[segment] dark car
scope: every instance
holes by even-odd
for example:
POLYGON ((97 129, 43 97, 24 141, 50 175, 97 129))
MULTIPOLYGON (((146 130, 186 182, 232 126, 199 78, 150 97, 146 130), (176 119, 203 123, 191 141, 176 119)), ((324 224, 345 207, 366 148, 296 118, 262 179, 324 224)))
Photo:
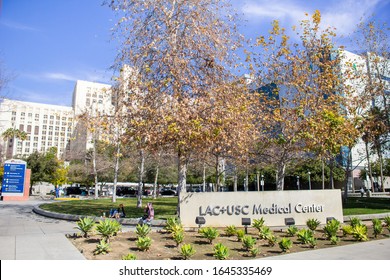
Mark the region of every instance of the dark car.
POLYGON ((138 192, 133 188, 132 188, 121 187, 117 189, 116 194, 118 196, 136 196, 138 192))
POLYGON ((174 196, 176 195, 176 191, 169 189, 164 189, 160 191, 160 195, 167 196, 174 196))

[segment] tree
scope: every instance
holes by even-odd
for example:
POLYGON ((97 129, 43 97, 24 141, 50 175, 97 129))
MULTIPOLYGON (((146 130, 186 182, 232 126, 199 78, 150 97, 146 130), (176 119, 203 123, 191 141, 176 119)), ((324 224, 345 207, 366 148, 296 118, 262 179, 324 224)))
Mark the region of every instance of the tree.
MULTIPOLYGON (((204 152, 210 142, 212 129, 208 125, 207 118, 211 112, 211 105, 215 100, 215 94, 219 91, 224 93, 223 97, 228 99, 230 92, 227 86, 232 80, 231 73, 225 69, 232 62, 231 51, 237 47, 234 37, 235 33, 234 25, 228 23, 230 13, 224 13, 226 6, 223 1, 181 1, 177 0, 149 1, 135 0, 131 1, 115 0, 109 3, 110 7, 123 15, 117 25, 116 33, 122 42, 121 51, 117 61, 120 69, 125 64, 129 65, 133 72, 128 81, 128 90, 124 93, 130 96, 138 96, 137 101, 128 104, 137 105, 144 118, 135 121, 142 121, 148 129, 148 133, 144 140, 144 144, 160 142, 175 149, 178 159, 178 193, 186 190, 186 183, 187 165, 192 154, 204 152)), ((219 110, 217 106, 212 110, 219 110)))
POLYGON ((13 128, 9 128, 3 132, 2 135, 3 139, 7 141, 8 143, 7 147, 8 147, 7 151, 6 152, 6 156, 7 158, 11 158, 12 156, 12 150, 15 140, 16 139, 20 139, 18 140, 25 141, 27 138, 27 133, 18 129, 13 128))

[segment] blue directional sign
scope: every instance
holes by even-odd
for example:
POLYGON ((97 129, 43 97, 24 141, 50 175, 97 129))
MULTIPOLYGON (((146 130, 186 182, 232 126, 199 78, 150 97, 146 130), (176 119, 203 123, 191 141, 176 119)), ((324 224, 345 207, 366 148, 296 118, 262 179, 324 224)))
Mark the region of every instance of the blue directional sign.
POLYGON ((10 160, 5 162, 4 169, 4 173, 2 185, 2 196, 23 196, 24 191, 24 187, 26 167, 26 162, 19 160, 10 160))

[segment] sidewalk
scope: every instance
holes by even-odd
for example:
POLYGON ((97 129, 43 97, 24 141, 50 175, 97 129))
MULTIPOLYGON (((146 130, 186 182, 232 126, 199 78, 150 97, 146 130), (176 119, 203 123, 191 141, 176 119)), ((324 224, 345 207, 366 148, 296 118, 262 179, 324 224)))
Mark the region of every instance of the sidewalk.
MULTIPOLYGON (((65 236, 66 233, 72 234, 76 232, 74 221, 70 221, 55 219, 55 215, 51 218, 42 216, 33 212, 34 207, 46 201, 32 199, 32 200, 20 202, 0 201, 0 260, 85 260, 83 256, 71 243, 65 236)), ((278 256, 266 258, 261 258, 265 260, 390 260, 390 238, 365 242, 344 246, 337 246, 330 248, 306 251, 300 253, 282 254, 278 256)), ((67 217, 63 216, 57 218, 65 219, 67 217)))

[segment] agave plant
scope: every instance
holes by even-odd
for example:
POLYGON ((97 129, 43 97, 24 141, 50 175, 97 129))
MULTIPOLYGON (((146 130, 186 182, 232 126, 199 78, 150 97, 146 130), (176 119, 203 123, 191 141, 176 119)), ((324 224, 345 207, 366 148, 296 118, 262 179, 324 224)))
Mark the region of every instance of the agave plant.
POLYGON ((235 225, 229 225, 231 226, 227 226, 224 232, 225 232, 225 235, 230 237, 231 236, 235 236, 237 231, 237 229, 235 225))
POLYGON ((260 226, 259 233, 259 238, 262 239, 266 239, 264 240, 269 239, 267 238, 273 234, 270 228, 266 226, 262 226, 261 228, 260 226))
POLYGON ((180 243, 181 244, 184 240, 184 231, 176 231, 172 233, 172 237, 175 242, 178 247, 180 243))
POLYGON ((260 219, 254 219, 252 223, 252 227, 258 229, 260 232, 261 227, 263 227, 265 222, 262 216, 260 219))
POLYGON ((76 228, 80 230, 83 234, 83 237, 87 238, 90 232, 92 232, 94 227, 95 223, 94 219, 87 217, 83 217, 85 218, 80 218, 78 222, 77 221, 77 226, 76 228))
POLYGON ((199 232, 201 235, 203 237, 207 239, 208 239, 209 243, 211 244, 215 238, 216 239, 219 235, 217 229, 210 227, 205 227, 207 228, 202 228, 199 232))
POLYGON ((246 236, 243 237, 242 242, 243 248, 248 251, 249 251, 254 247, 256 243, 256 239, 255 239, 251 236, 246 235, 246 236))
POLYGON ((136 227, 135 234, 136 232, 137 236, 141 237, 145 237, 150 233, 151 229, 151 227, 150 226, 146 224, 141 224, 143 225, 138 224, 136 227))
POLYGON ((150 249, 152 242, 151 238, 149 237, 138 237, 137 241, 136 242, 137 248, 142 251, 148 251, 150 249))
POLYGON ((340 226, 340 222, 338 220, 334 219, 329 221, 328 221, 326 225, 325 225, 323 229, 324 233, 324 234, 328 240, 330 240, 332 236, 337 236, 337 234, 339 230, 340 226))
POLYGON ((245 235, 245 231, 243 229, 239 229, 236 231, 237 241, 240 242, 241 242, 245 235))
POLYGON ((272 247, 275 246, 276 242, 277 244, 277 237, 273 234, 271 234, 267 236, 266 240, 268 241, 268 245, 272 247))
POLYGON ((181 250, 181 255, 183 256, 185 260, 190 259, 190 257, 194 255, 196 252, 196 251, 191 244, 183 244, 181 247, 180 252, 181 250))
POLYGON ((359 225, 362 225, 362 222, 360 218, 356 217, 351 217, 350 220, 350 225, 354 228, 359 225))
POLYGON ((373 229, 375 238, 377 238, 378 235, 382 234, 383 230, 383 228, 381 220, 377 219, 373 219, 372 221, 373 225, 373 229))
POLYGON ((120 259, 125 260, 135 260, 137 259, 135 255, 131 253, 128 254, 121 257, 123 258, 120 259))
POLYGON ((170 233, 171 233, 179 229, 180 228, 182 228, 182 225, 178 219, 174 217, 171 217, 167 219, 166 224, 164 228, 164 229, 170 233))
POLYGON ((346 225, 342 227, 343 236, 352 235, 353 229, 354 228, 350 225, 346 225))
POLYGON ((106 219, 99 221, 99 222, 96 226, 96 230, 98 233, 98 234, 102 235, 102 236, 105 241, 105 242, 109 243, 109 239, 112 235, 113 236, 117 229, 115 224, 112 222, 115 220, 106 219))
POLYGON ((352 234, 355 239, 359 241, 366 241, 368 240, 367 231, 367 226, 363 224, 361 224, 354 227, 353 230, 352 234))
POLYGON ((217 243, 214 247, 214 257, 219 260, 224 260, 228 258, 229 256, 229 250, 226 246, 221 243, 217 243))
POLYGON ((301 229, 301 230, 297 232, 297 240, 302 244, 308 244, 313 243, 314 237, 313 231, 312 231, 309 229, 301 229))
POLYGON ((308 219, 306 222, 307 227, 311 230, 314 231, 315 231, 320 224, 320 221, 318 219, 314 219, 314 218, 312 219, 308 219))
POLYGON ((288 252, 291 248, 293 244, 291 240, 292 239, 286 238, 282 238, 278 243, 280 249, 284 252, 288 252))
POLYGON ((111 250, 108 242, 106 242, 103 238, 97 245, 95 251, 94 249, 94 253, 95 255, 99 254, 103 254, 103 255, 108 253, 111 250))
POLYGON ((292 225, 288 227, 287 230, 287 234, 292 237, 296 235, 295 234, 298 232, 298 228, 294 225, 292 225))

